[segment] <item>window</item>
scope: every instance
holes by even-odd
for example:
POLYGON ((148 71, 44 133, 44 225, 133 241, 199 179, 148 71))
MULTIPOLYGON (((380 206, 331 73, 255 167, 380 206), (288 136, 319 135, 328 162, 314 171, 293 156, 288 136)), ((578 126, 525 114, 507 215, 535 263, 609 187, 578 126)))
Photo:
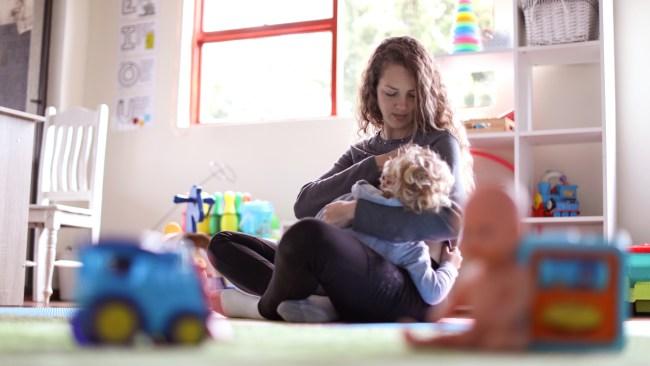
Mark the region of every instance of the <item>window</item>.
POLYGON ((235 1, 195 0, 195 25, 192 62, 191 117, 193 123, 208 123, 226 120, 265 120, 336 115, 336 86, 337 0, 241 0, 235 1))
MULTIPOLYGON (((401 0, 387 1, 365 0, 242 0, 235 1, 195 0, 192 64, 191 117, 192 123, 217 123, 223 121, 247 121, 318 117, 333 115, 351 115, 355 108, 358 86, 362 72, 371 53, 383 38, 399 35, 411 35, 419 40, 434 54, 449 53, 455 16, 459 0, 401 0)), ((494 28, 494 3, 511 0, 474 0, 474 8, 484 33, 494 28)), ((487 103, 482 91, 472 84, 475 90, 465 92, 480 97, 472 104, 481 105, 487 103)))

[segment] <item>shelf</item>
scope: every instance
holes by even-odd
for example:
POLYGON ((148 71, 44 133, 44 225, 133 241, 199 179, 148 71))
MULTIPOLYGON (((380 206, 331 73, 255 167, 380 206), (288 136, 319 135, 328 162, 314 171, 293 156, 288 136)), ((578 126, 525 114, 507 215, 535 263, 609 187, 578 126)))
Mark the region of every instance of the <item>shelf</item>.
POLYGON ((571 43, 554 45, 540 46, 531 46, 521 47, 517 50, 521 61, 529 66, 542 65, 552 65, 592 63, 599 63, 600 59, 600 41, 586 41, 588 42, 571 43))
POLYGON ((493 49, 475 52, 450 53, 435 54, 433 59, 441 61, 448 59, 459 58, 468 58, 488 56, 497 55, 508 55, 512 54, 513 50, 512 48, 496 48, 493 49))
POLYGON ((514 140, 515 132, 477 132, 473 133, 470 131, 468 131, 468 136, 470 143, 472 147, 485 148, 510 148, 514 146, 514 140))
POLYGON ((558 225, 585 225, 602 224, 604 220, 602 216, 575 216, 571 217, 529 217, 522 219, 523 223, 528 224, 558 225))
POLYGON ((598 127, 590 127, 588 128, 582 128, 560 129, 520 132, 521 139, 533 145, 555 145, 581 143, 602 142, 602 128, 598 127))

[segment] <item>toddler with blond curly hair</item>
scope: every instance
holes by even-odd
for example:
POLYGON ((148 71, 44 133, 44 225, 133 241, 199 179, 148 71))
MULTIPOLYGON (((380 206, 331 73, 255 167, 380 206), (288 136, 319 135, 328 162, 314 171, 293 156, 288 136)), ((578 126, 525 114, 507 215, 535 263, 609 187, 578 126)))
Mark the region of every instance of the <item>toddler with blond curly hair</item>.
MULTIPOLYGON (((441 208, 451 206, 450 193, 454 183, 454 179, 448 165, 435 152, 417 145, 408 145, 399 149, 396 155, 384 164, 379 189, 364 180, 356 182, 349 193, 338 198, 337 200, 349 200, 362 199, 388 206, 400 207, 418 213, 429 211, 438 212, 441 208)), ((355 231, 354 235, 372 249, 394 264, 408 271, 423 300, 430 305, 438 304, 446 298, 456 279, 462 258, 459 249, 446 246, 442 249, 438 264, 431 260, 430 246, 440 250, 439 246, 426 241, 389 241, 355 231)), ((322 210, 316 217, 321 218, 322 210)))

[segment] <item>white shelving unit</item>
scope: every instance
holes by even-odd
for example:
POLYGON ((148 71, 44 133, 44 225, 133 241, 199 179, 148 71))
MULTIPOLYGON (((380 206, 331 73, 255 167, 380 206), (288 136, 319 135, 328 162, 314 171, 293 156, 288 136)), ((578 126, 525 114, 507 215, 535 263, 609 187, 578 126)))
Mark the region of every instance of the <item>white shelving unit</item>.
MULTIPOLYGON (((501 179, 509 179, 531 196, 544 172, 550 169, 564 172, 571 183, 577 184, 581 215, 576 217, 527 217, 522 221, 536 230, 542 230, 575 227, 581 230, 599 232, 610 238, 616 229, 615 168, 615 108, 613 14, 613 0, 599 0, 599 40, 543 46, 526 46, 523 12, 519 9, 517 0, 510 2, 496 2, 497 6, 512 6, 512 48, 438 57, 443 77, 450 73, 455 79, 462 68, 495 66, 499 71, 496 76, 500 83, 509 86, 509 91, 500 86, 500 112, 510 109, 515 111, 515 132, 469 133, 471 147, 489 152, 513 162, 514 172, 501 172, 501 179)), ((495 117, 498 113, 474 110, 457 113, 461 119, 495 117)), ((477 170, 478 183, 494 179, 484 179, 483 175, 491 175, 495 167, 484 166, 477 170)), ((451 96, 454 92, 455 83, 447 81, 447 86, 451 96)), ((485 164, 476 159, 477 165, 485 164)))

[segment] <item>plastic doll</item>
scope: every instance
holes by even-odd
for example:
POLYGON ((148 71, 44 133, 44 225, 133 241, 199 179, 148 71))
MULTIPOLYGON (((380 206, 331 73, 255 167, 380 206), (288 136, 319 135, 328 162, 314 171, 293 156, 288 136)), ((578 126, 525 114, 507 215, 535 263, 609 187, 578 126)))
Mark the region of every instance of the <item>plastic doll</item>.
POLYGON ((450 314, 457 305, 462 304, 469 305, 474 321, 469 330, 459 333, 438 335, 428 339, 421 339, 406 331, 405 337, 408 344, 417 348, 431 347, 436 348, 462 348, 482 350, 524 350, 529 343, 529 335, 527 322, 530 308, 531 290, 530 280, 524 267, 516 262, 516 254, 520 236, 520 219, 517 206, 511 196, 499 187, 484 187, 476 190, 467 203, 460 244, 467 260, 455 287, 444 304, 432 310, 430 320, 435 321, 450 314))

